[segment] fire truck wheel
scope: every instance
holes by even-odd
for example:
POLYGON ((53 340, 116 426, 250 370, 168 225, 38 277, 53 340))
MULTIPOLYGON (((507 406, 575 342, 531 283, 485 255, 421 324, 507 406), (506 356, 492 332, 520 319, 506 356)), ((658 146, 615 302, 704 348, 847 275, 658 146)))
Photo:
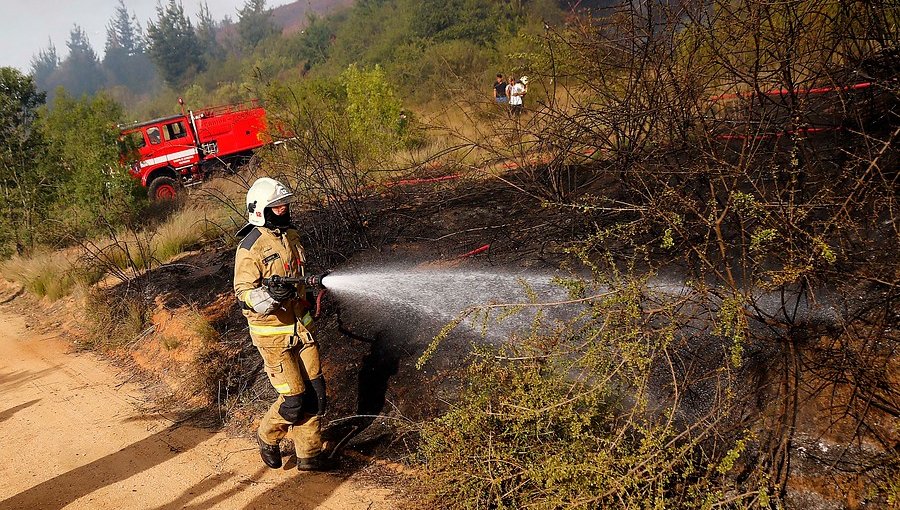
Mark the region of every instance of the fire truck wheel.
POLYGON ((148 187, 148 194, 151 200, 157 201, 160 200, 170 200, 176 198, 178 191, 178 181, 170 177, 161 176, 153 180, 148 187))

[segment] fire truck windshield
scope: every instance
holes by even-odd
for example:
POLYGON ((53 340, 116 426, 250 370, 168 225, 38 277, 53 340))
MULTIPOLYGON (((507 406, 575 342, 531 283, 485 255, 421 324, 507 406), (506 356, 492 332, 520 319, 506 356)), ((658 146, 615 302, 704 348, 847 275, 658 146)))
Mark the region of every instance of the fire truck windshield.
POLYGON ((142 131, 135 131, 123 135, 120 139, 122 153, 137 149, 143 148, 146 144, 142 131))

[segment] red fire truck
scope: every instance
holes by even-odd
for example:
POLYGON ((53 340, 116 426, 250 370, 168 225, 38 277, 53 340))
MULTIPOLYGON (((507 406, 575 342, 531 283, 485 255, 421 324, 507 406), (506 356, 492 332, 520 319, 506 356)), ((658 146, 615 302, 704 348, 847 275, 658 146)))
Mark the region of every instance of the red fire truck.
POLYGON ((126 126, 120 126, 123 151, 123 162, 130 167, 131 175, 148 188, 148 195, 153 200, 174 198, 182 186, 200 183, 212 170, 236 167, 248 161, 254 150, 270 142, 266 127, 266 111, 255 101, 238 104, 207 108, 202 110, 184 112, 183 102, 179 99, 182 109, 182 114, 141 122, 126 126))

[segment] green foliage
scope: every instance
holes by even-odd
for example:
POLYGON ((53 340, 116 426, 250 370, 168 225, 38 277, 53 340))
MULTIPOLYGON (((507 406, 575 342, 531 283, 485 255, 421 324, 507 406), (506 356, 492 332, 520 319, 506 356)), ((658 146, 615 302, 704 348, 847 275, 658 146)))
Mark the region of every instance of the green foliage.
POLYGON ((369 66, 377 63, 386 65, 393 57, 395 48, 409 40, 410 36, 411 11, 403 11, 397 0, 384 2, 357 2, 348 12, 333 18, 335 38, 329 51, 330 59, 325 65, 329 73, 339 74, 350 64, 369 66))
POLYGON ((100 67, 98 58, 89 41, 86 34, 80 26, 75 25, 71 31, 67 46, 69 50, 69 54, 59 67, 58 74, 59 85, 65 87, 68 92, 76 97, 86 94, 93 94, 103 86, 103 74, 100 67))
POLYGON ((744 435, 749 436, 735 441, 734 447, 729 450, 721 460, 716 468, 717 473, 724 475, 728 473, 734 469, 736 462, 746 450, 749 442, 752 438, 752 434, 748 431, 744 431, 744 435))
MULTIPOLYGON (((198 21, 196 30, 198 41, 201 46, 203 53, 203 57, 206 62, 211 64, 226 59, 226 54, 225 50, 219 42, 217 38, 217 32, 220 25, 213 18, 210 12, 207 2, 203 2, 200 6, 200 10, 198 14, 198 21)), ((215 67, 213 64, 208 67, 215 67)))
POLYGON ((376 65, 372 70, 362 70, 351 64, 342 75, 341 80, 346 92, 346 113, 354 143, 363 148, 362 155, 366 158, 382 159, 402 146, 405 127, 402 117, 402 104, 386 77, 383 69, 376 65))
POLYGON ((54 44, 50 41, 47 48, 39 50, 37 54, 32 58, 31 65, 31 74, 37 86, 45 88, 49 81, 52 74, 58 69, 60 61, 54 44))
POLYGON ((715 330, 716 334, 723 336, 731 341, 731 362, 734 367, 740 367, 742 360, 743 347, 747 339, 748 325, 745 309, 747 298, 741 295, 733 295, 723 299, 719 309, 719 315, 715 330))
POLYGON ((405 2, 404 9, 412 9, 412 32, 414 36, 432 39, 436 41, 465 40, 480 45, 491 43, 495 40, 502 12, 501 3, 484 0, 420 0, 405 2))
MULTIPOLYGON (((540 27, 540 15, 529 16, 533 8, 547 14, 555 10, 551 20, 561 18, 559 7, 547 2, 504 3, 481 0, 453 0, 449 2, 398 0, 374 2, 357 2, 348 12, 327 19, 335 38, 327 50, 327 60, 318 65, 321 72, 337 75, 352 64, 363 66, 381 65, 400 93, 418 102, 425 102, 435 99, 445 99, 464 83, 468 87, 473 81, 490 80, 509 51, 523 48, 517 38, 519 30, 536 19, 540 27)), ((315 73, 317 63, 313 62, 312 68, 315 73)))
POLYGON ((765 229, 757 229, 751 237, 749 248, 750 248, 751 252, 758 252, 767 248, 767 245, 777 239, 777 231, 774 229, 769 228, 765 229))
POLYGON ((124 0, 120 0, 113 17, 110 21, 107 30, 107 40, 102 66, 107 75, 107 86, 122 85, 132 91, 145 93, 155 88, 157 77, 156 70, 146 52, 141 28, 137 21, 128 11, 124 4, 124 0))
POLYGON ((150 55, 158 67, 165 81, 170 85, 176 87, 182 87, 190 83, 197 73, 205 69, 205 63, 203 59, 203 48, 190 20, 186 17, 181 3, 176 0, 171 0, 164 6, 158 3, 157 10, 157 21, 148 23, 147 34, 150 55))
MULTIPOLYGON (((652 366, 669 358, 674 329, 665 325, 676 304, 666 303, 658 320, 647 317, 642 310, 646 296, 639 292, 644 280, 620 281, 616 290, 595 297, 588 312, 567 325, 554 326, 538 318, 527 338, 511 341, 498 348, 477 348, 466 374, 467 387, 447 413, 422 427, 421 458, 424 467, 420 481, 430 503, 448 508, 703 508, 733 488, 727 477, 748 445, 745 439, 716 449, 717 434, 712 427, 697 427, 686 437, 672 419, 677 401, 663 401, 658 389, 650 406, 652 366)), ((754 495, 750 492, 734 501, 749 501, 754 495)), ((672 373, 672 387, 681 383, 672 373)), ((586 288, 584 283, 575 286, 580 292, 586 288)))
POLYGON ((306 27, 295 40, 296 42, 295 50, 298 57, 306 62, 305 69, 308 70, 313 66, 325 62, 328 58, 331 39, 334 37, 334 30, 332 26, 321 18, 312 14, 308 16, 306 27))
POLYGON ((58 180, 53 207, 49 214, 59 223, 49 231, 50 237, 60 238, 64 236, 77 239, 96 232, 104 225, 118 226, 130 218, 138 205, 136 184, 118 163, 118 147, 119 131, 116 124, 122 117, 121 106, 102 94, 92 98, 74 99, 64 93, 58 95, 53 107, 42 120, 41 126, 49 146, 47 156, 55 166, 58 180), (98 226, 98 218, 103 222, 98 226))
POLYGON ((119 49, 123 50, 127 55, 134 55, 143 52, 143 42, 139 27, 129 14, 123 0, 120 0, 115 12, 107 27, 107 40, 105 49, 107 54, 110 50, 119 49))
POLYGON ((34 227, 43 218, 51 197, 43 191, 56 177, 39 163, 44 146, 44 139, 40 130, 36 128, 38 109, 45 100, 45 93, 38 92, 32 79, 13 68, 4 67, 0 69, 0 192, 0 206, 2 213, 0 220, 0 232, 4 241, 0 247, 4 256, 13 251, 21 254, 34 246, 34 227))
MULTIPOLYGON (((344 170, 358 173, 351 181, 357 184, 364 173, 384 169, 379 165, 394 152, 408 144, 408 121, 398 94, 388 80, 384 71, 379 65, 367 70, 351 64, 337 79, 325 78, 307 79, 290 86, 272 85, 266 90, 266 98, 271 108, 273 123, 284 126, 286 132, 303 133, 296 140, 304 161, 295 163, 305 166, 329 167, 333 164, 348 165, 344 170), (313 156, 317 163, 309 161, 313 156)), ((293 138, 288 145, 294 147, 293 138)))
POLYGON ((77 24, 73 27, 67 45, 70 53, 61 61, 52 42, 45 49, 41 49, 32 59, 31 68, 38 89, 48 92, 51 104, 59 87, 74 97, 95 93, 101 89, 117 90, 119 96, 128 98, 137 97, 145 98, 158 89, 158 79, 156 70, 148 55, 142 29, 134 14, 130 14, 121 0, 107 26, 107 35, 103 61, 99 60, 84 31, 77 24))
POLYGON ((242 42, 247 49, 252 50, 263 40, 277 33, 277 30, 271 19, 271 9, 266 8, 266 0, 246 0, 243 6, 238 12, 238 30, 242 42))
POLYGON ((829 264, 834 264, 837 260, 837 256, 828 244, 819 236, 813 237, 813 243, 819 255, 829 264))

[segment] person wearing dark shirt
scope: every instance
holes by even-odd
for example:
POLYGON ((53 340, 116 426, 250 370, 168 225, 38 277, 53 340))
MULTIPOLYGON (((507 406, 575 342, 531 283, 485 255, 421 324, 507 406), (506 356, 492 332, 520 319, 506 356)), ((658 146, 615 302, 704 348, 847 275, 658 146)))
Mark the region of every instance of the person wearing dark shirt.
POLYGON ((497 74, 495 83, 493 85, 493 93, 496 103, 499 104, 504 105, 508 103, 508 99, 506 89, 507 89, 507 85, 504 80, 502 74, 497 74))

